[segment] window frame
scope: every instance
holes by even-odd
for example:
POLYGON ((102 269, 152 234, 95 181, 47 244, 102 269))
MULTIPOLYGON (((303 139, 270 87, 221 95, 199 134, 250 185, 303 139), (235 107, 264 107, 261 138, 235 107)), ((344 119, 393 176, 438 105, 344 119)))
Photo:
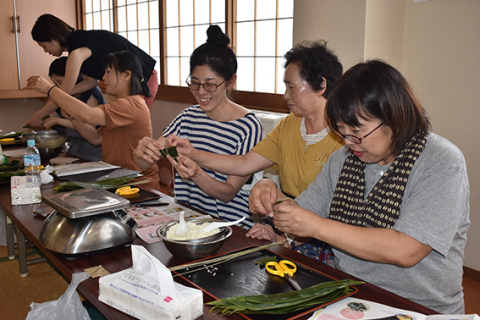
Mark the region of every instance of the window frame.
MULTIPOLYGON (((196 102, 188 87, 170 85, 166 85, 166 46, 165 42, 166 36, 166 0, 159 0, 159 30, 160 58, 157 62, 160 66, 160 73, 158 74, 160 82, 155 100, 165 101, 189 104, 195 104, 196 102)), ((248 108, 272 112, 289 113, 290 111, 287 104, 283 98, 283 94, 268 93, 248 91, 233 90, 230 94, 230 99, 235 102, 248 108)), ((235 36, 235 25, 234 16, 237 0, 225 0, 225 33, 233 40, 235 36)), ((86 25, 85 16, 85 2, 90 0, 81 0, 81 11, 78 15, 79 23, 83 29, 86 25)), ((117 14, 114 9, 112 13, 113 21, 114 31, 118 33, 118 27, 117 14)), ((117 0, 113 0, 114 8, 117 4, 117 0)))

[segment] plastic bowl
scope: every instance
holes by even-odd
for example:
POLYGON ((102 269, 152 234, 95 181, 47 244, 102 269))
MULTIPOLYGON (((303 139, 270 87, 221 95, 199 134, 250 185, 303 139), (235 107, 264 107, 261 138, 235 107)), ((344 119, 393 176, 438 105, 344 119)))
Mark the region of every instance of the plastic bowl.
MULTIPOLYGON (((176 221, 170 221, 161 225, 157 231, 158 236, 162 239, 166 247, 173 256, 182 260, 191 261, 206 258, 216 254, 223 246, 227 238, 231 236, 232 232, 231 227, 224 227, 220 228, 220 232, 214 235, 208 237, 191 240, 173 240, 166 237, 169 228, 179 223, 176 221)), ((199 224, 206 222, 223 221, 223 220, 201 217, 196 217, 198 218, 187 219, 185 220, 199 224)))

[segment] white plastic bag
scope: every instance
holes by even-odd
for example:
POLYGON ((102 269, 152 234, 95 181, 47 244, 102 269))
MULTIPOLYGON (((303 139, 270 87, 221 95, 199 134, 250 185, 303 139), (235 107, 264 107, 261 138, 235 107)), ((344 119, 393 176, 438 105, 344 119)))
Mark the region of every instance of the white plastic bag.
POLYGON ((28 314, 26 320, 63 320, 67 319, 72 320, 89 320, 91 319, 86 309, 82 304, 80 299, 76 291, 79 283, 90 277, 86 272, 73 274, 71 283, 70 284, 63 295, 59 299, 42 303, 35 303, 33 302, 30 304, 31 310, 28 314))
POLYGON ((170 271, 156 258, 152 255, 142 246, 132 245, 132 256, 133 266, 129 268, 116 273, 101 277, 99 281, 99 300, 113 307, 139 319, 186 320, 196 319, 203 314, 203 295, 201 290, 190 288, 174 282, 170 271))
POLYGON ((49 165, 47 165, 44 170, 40 173, 40 178, 41 184, 47 184, 54 181, 54 179, 52 175, 51 175, 53 171, 53 167, 49 165))

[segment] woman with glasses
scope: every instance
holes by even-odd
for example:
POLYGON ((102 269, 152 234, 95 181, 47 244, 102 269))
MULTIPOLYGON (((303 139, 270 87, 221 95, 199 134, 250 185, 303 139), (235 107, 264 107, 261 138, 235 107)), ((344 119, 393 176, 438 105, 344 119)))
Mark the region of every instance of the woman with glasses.
POLYGON ((271 216, 278 230, 302 237, 311 237, 330 243, 334 252, 334 267, 441 313, 463 314, 462 268, 466 234, 469 224, 469 186, 464 157, 459 149, 449 141, 429 131, 430 124, 424 110, 415 97, 407 81, 396 69, 381 61, 370 61, 358 64, 345 73, 333 86, 328 98, 326 113, 330 127, 345 140, 346 146, 332 154, 315 181, 293 201, 274 204, 282 195, 279 189, 250 200, 250 209, 271 216))
MULTIPOLYGON (((207 31, 207 42, 195 49, 190 58, 190 75, 186 82, 198 104, 181 111, 165 130, 162 137, 157 140, 146 138, 142 139, 134 153, 134 158, 139 167, 144 168, 156 165, 161 156, 159 150, 166 147, 165 139, 173 135, 189 140, 196 148, 220 154, 245 154, 260 141, 262 134, 262 125, 256 116, 247 109, 231 101, 228 97, 228 93, 234 86, 236 79, 237 62, 234 52, 228 47, 230 40, 217 25, 211 25, 207 31)), ((187 158, 181 157, 176 158, 181 167, 176 170, 173 187, 173 193, 177 200, 185 202, 210 214, 228 221, 236 220, 244 216, 248 217, 243 222, 244 226, 251 227, 253 223, 248 210, 248 198, 252 174, 237 176, 224 174, 199 167, 196 163, 187 158)))

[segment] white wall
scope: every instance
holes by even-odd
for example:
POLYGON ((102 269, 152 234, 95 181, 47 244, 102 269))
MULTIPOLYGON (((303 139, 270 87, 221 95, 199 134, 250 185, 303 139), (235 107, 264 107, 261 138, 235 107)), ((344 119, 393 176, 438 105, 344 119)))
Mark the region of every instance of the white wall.
POLYGON ((415 4, 411 1, 406 1, 403 71, 420 98, 431 119, 433 131, 455 143, 462 151, 466 159, 471 192, 470 201, 470 217, 472 224, 468 232, 465 265, 480 271, 480 258, 478 246, 480 245, 480 155, 479 130, 480 112, 478 94, 480 90, 480 0, 435 0, 415 4))
POLYGON ((294 32, 293 37, 294 45, 305 40, 311 41, 322 40, 327 40, 327 47, 334 51, 340 58, 345 70, 347 68, 362 60, 364 55, 365 31, 365 24, 366 0, 296 0, 294 3, 294 32))

